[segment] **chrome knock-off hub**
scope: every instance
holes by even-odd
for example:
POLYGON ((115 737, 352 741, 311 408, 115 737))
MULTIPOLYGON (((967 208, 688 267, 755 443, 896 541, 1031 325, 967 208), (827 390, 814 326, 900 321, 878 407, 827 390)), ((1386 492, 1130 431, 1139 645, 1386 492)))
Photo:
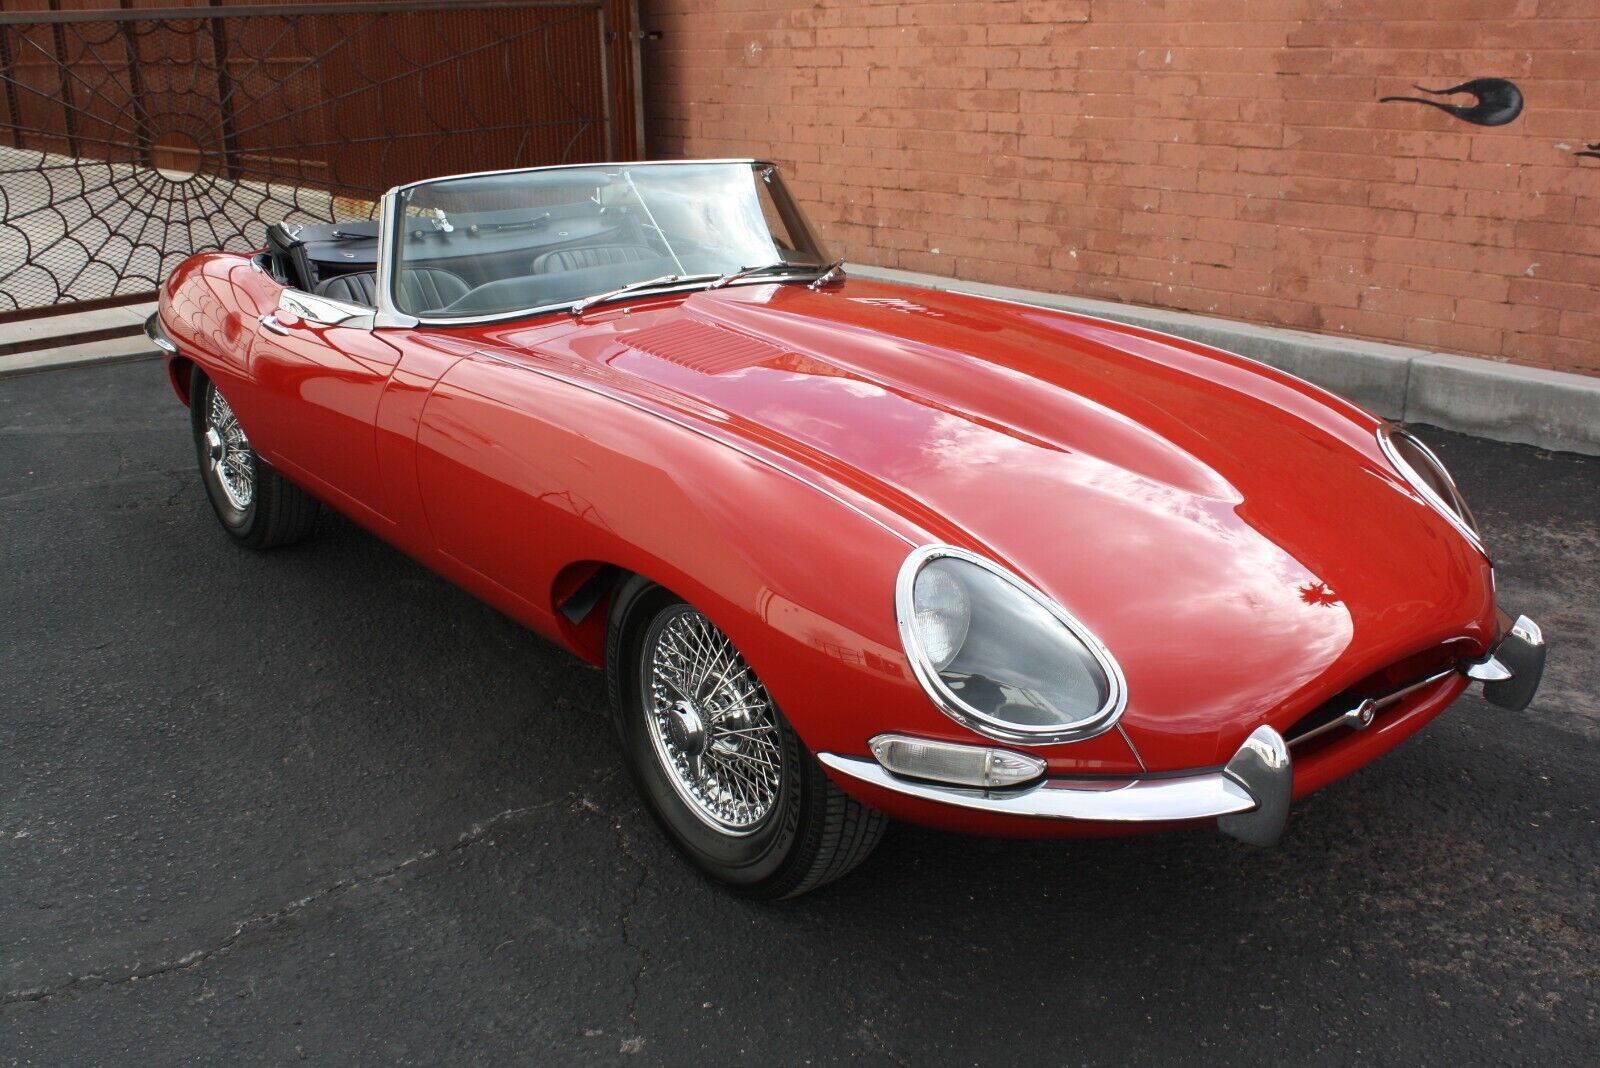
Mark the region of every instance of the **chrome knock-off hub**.
POLYGON ((213 466, 219 465, 224 461, 226 454, 226 443, 216 428, 212 427, 206 431, 205 438, 208 456, 213 466))
POLYGON ((703 719, 690 701, 680 701, 667 709, 665 717, 671 742, 683 752, 691 775, 698 777, 701 771, 700 766, 701 758, 706 748, 706 737, 703 719))
POLYGON ((209 390, 209 402, 204 413, 205 429, 202 438, 208 475, 214 480, 231 506, 242 512, 253 503, 256 470, 253 450, 229 403, 214 385, 209 390))

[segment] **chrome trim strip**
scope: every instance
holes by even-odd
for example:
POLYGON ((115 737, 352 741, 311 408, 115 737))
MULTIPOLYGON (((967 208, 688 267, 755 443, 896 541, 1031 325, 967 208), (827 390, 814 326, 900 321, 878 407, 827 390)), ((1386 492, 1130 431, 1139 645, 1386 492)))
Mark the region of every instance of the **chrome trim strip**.
POLYGON ((1487 558, 1490 554, 1481 536, 1468 520, 1431 488, 1417 471, 1399 453, 1390 440, 1396 436, 1403 437, 1418 448, 1431 461, 1437 472, 1450 487, 1470 516, 1470 509, 1449 471, 1428 446, 1404 428, 1393 422, 1384 422, 1377 428, 1376 437, 1381 451, 1393 467, 1430 508, 1439 514, 1467 539, 1469 543, 1487 558))
POLYGON ((1365 699, 1341 715, 1289 740, 1288 745, 1292 747, 1297 746, 1337 729, 1346 728, 1358 731, 1366 729, 1373 721, 1378 706, 1376 701, 1365 699))
POLYGON ((930 544, 917 547, 904 561, 897 576, 895 592, 896 619, 903 646, 915 676, 936 707, 952 719, 984 737, 1016 744, 1042 745, 1085 740, 1113 728, 1127 705, 1127 682, 1113 655, 1083 623, 1030 583, 983 556, 948 544, 930 544), (946 686, 928 660, 914 625, 914 580, 924 565, 941 557, 960 559, 989 572, 1044 608, 1084 645, 1106 676, 1108 687, 1107 702, 1090 715, 1068 725, 1041 730, 1027 730, 996 720, 964 702, 946 686))
POLYGON ((1439 671, 1374 700, 1376 707, 1382 709, 1396 703, 1405 697, 1423 688, 1443 680, 1453 674, 1455 669, 1447 668, 1439 671))
POLYGON ((399 310, 391 294, 391 262, 395 255, 393 219, 398 189, 406 187, 395 187, 386 192, 379 203, 379 248, 376 266, 375 288, 377 299, 377 309, 373 322, 373 328, 391 328, 408 329, 418 327, 420 319, 399 310))
POLYGON ((1148 768, 1127 730, 1119 721, 1115 728, 1121 736, 1140 767, 1141 771, 1148 772, 1148 768))
MULTIPOLYGON (((280 294, 277 308, 301 318, 321 325, 348 327, 354 329, 372 329, 375 319, 375 309, 290 288, 285 288, 280 294)), ((263 316, 263 320, 273 316, 263 316)))
POLYGON ((1381 697, 1362 700, 1338 717, 1289 740, 1288 745, 1294 747, 1342 726, 1355 730, 1363 730, 1372 723, 1375 713, 1396 703, 1413 693, 1443 680, 1459 672, 1474 677, 1468 669, 1458 669, 1453 667, 1444 669, 1421 679, 1417 680, 1381 697))
POLYGON ((650 167, 719 164, 775 165, 772 161, 756 158, 719 158, 697 159, 599 162, 595 163, 546 165, 535 167, 511 168, 459 173, 435 177, 393 187, 385 193, 385 199, 402 191, 438 182, 521 173, 532 173, 559 170, 586 170, 623 167, 650 167))
POLYGON ((176 345, 165 334, 160 324, 158 312, 152 312, 145 320, 143 325, 144 333, 155 347, 171 355, 176 355, 178 351, 176 345))
POLYGON ((986 790, 937 784, 895 777, 873 760, 823 752, 816 757, 828 769, 845 777, 916 799, 1001 815, 1046 819, 1130 823, 1190 821, 1250 812, 1259 806, 1248 790, 1221 770, 1170 778, 1046 779, 1035 785, 1009 790, 986 790))

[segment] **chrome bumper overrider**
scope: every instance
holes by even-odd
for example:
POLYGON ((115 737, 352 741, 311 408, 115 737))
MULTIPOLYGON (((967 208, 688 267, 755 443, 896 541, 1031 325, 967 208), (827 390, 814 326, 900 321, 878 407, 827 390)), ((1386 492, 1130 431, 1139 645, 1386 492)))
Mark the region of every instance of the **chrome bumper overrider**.
POLYGON ((1484 682, 1484 696, 1489 702, 1513 711, 1525 709, 1531 701, 1541 682, 1546 656, 1546 648, 1542 632, 1538 625, 1526 616, 1519 616, 1489 656, 1464 670, 1467 676, 1484 682))
POLYGON ((177 350, 176 346, 165 334, 160 324, 158 314, 153 312, 144 320, 144 332, 154 346, 169 354, 175 354, 177 350))
MULTIPOLYGON (((1253 845, 1272 845, 1280 838, 1287 821, 1294 779, 1289 744, 1272 727, 1259 726, 1222 769, 1173 775, 1111 778, 1046 778, 1025 786, 993 790, 914 779, 894 774, 872 759, 819 752, 817 759, 829 770, 842 777, 909 797, 1002 816, 1133 824, 1194 821, 1214 818, 1222 832, 1253 845)), ((1520 616, 1488 657, 1478 662, 1436 674, 1384 699, 1385 703, 1457 671, 1483 683, 1486 699, 1514 711, 1526 707, 1541 679, 1545 650, 1542 633, 1531 620, 1520 616)), ((1371 709, 1377 702, 1365 701, 1350 715, 1330 723, 1361 730, 1372 720, 1371 709)))

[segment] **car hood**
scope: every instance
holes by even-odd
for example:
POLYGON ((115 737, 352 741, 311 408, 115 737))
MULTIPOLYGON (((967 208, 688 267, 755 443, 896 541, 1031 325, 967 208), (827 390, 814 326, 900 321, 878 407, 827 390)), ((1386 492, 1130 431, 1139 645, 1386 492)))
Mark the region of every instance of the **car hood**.
POLYGON ((1056 599, 1112 649, 1128 680, 1129 704, 1121 723, 1151 770, 1223 762, 1253 726, 1269 721, 1281 729, 1323 700, 1394 661, 1463 635, 1485 646, 1494 621, 1486 560, 1416 498, 1381 458, 1369 415, 1304 382, 1179 339, 1040 308, 853 280, 818 292, 794 285, 740 286, 616 310, 535 345, 583 361, 625 387, 691 403, 736 432, 793 455, 880 500, 914 526, 913 537, 955 542, 998 559, 1056 599))

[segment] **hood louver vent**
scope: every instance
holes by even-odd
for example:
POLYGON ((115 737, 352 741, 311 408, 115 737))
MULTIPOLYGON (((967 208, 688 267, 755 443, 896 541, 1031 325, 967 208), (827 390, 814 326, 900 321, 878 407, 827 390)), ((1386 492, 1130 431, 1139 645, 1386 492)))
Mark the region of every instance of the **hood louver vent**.
POLYGON ((680 320, 649 327, 619 336, 618 340, 641 353, 707 375, 721 375, 785 356, 786 350, 741 332, 715 324, 694 320, 680 320))

